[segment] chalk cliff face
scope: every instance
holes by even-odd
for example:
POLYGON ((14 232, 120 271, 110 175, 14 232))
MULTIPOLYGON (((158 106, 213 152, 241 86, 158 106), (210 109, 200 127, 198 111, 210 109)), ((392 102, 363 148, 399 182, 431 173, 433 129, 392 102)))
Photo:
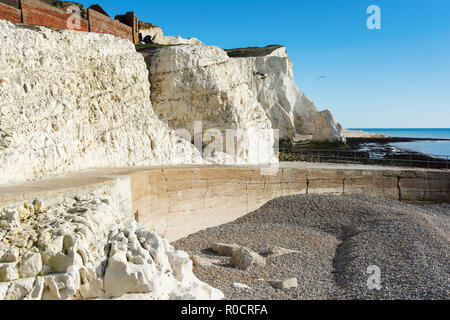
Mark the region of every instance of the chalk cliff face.
POLYGON ((95 167, 112 167, 162 164, 199 163, 203 161, 191 144, 175 135, 154 113, 150 100, 150 88, 146 66, 142 56, 136 52, 132 43, 109 35, 68 31, 56 31, 46 28, 14 25, 5 21, 0 21, 0 184, 23 181, 95 167))
POLYGON ((55 300, 100 299, 181 299, 185 300, 200 299, 224 299, 223 293, 200 281, 194 275, 192 262, 187 254, 176 250, 166 241, 153 232, 126 217, 123 212, 114 207, 112 197, 96 192, 92 194, 81 195, 75 199, 66 199, 48 206, 39 201, 0 209, 0 300, 55 300))
MULTIPOLYGON (((229 136, 233 135, 233 141, 238 141, 235 158, 247 163, 269 162, 262 159, 266 155, 273 155, 274 135, 271 122, 252 87, 253 74, 251 60, 233 60, 229 58, 225 51, 213 46, 197 45, 181 45, 143 52, 149 69, 152 92, 151 97, 153 106, 160 119, 167 122, 172 129, 185 129, 192 142, 203 134, 203 138, 209 133, 220 132, 222 137, 219 144, 223 146, 222 151, 231 151, 225 147, 232 140, 227 138, 227 129, 229 136), (195 122, 201 122, 200 129, 195 131, 195 122)), ((203 139, 203 144, 208 144, 209 139, 203 139)))
MULTIPOLYGON (((279 129, 279 138, 291 138, 298 134, 314 134, 328 130, 321 125, 329 126, 325 121, 314 121, 314 117, 318 112, 315 106, 297 87, 294 81, 292 63, 283 47, 268 48, 262 56, 249 56, 246 51, 228 56, 226 52, 216 47, 199 44, 195 45, 182 45, 144 51, 143 53, 149 69, 152 92, 151 97, 153 107, 161 120, 166 121, 172 129, 186 129, 194 137, 194 122, 203 121, 203 131, 214 128, 224 133, 227 129, 246 130, 252 128, 260 132, 269 129, 279 129)), ((252 136, 247 133, 248 140, 256 140, 261 150, 269 153, 273 145, 273 136, 252 136)), ((338 140, 342 137, 340 130, 331 130, 332 134, 327 136, 321 135, 317 139, 338 140)), ((245 162, 252 162, 245 154, 241 154, 245 162)))

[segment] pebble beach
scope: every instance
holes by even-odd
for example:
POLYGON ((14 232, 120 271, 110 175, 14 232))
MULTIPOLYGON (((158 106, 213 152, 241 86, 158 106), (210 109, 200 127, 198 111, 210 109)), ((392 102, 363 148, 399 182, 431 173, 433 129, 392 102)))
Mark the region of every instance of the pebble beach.
POLYGON ((446 300, 450 298, 450 204, 407 204, 395 201, 377 199, 364 195, 341 196, 325 195, 298 195, 275 199, 256 211, 231 223, 205 230, 174 243, 175 248, 212 261, 212 266, 194 266, 194 273, 199 279, 223 291, 227 300, 331 300, 354 299, 380 300, 401 299, 431 299, 446 300), (242 270, 231 265, 229 257, 221 256, 210 249, 213 243, 235 244, 246 247, 266 258, 265 267, 242 270), (370 266, 375 266, 380 269, 380 290, 368 288, 367 282, 371 275, 367 273, 370 266), (294 278, 298 280, 298 288, 277 289, 270 284, 270 280, 284 280, 294 278), (269 248, 280 247, 294 251, 283 255, 268 255, 269 248))

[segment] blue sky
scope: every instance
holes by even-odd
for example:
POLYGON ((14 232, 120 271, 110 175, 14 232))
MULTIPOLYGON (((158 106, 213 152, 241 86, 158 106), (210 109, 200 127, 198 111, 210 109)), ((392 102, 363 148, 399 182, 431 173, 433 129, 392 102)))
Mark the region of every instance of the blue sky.
MULTIPOLYGON (((285 45, 293 62, 296 82, 302 91, 315 102, 319 109, 328 108, 334 113, 338 121, 348 128, 450 128, 450 0, 280 0, 276 1, 262 0, 208 0, 169 0, 165 1, 119 0, 97 0, 111 16, 129 11, 135 11, 139 19, 162 26, 164 34, 198 38, 207 44, 227 48, 276 44, 285 45), (369 16, 366 12, 368 5, 378 5, 381 9, 382 30, 369 30, 366 26, 366 21, 369 16)), ((94 2, 81 1, 86 6, 94 2)))

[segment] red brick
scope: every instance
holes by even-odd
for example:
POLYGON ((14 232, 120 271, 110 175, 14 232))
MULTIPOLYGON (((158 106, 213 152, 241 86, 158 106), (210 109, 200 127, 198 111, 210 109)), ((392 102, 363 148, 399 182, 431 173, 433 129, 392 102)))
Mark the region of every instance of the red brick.
POLYGON ((88 9, 89 29, 90 32, 99 33, 109 34, 117 36, 122 38, 127 39, 133 42, 132 28, 124 24, 119 21, 111 19, 111 18, 100 13, 92 9, 88 9))
POLYGON ((20 23, 21 21, 21 12, 19 9, 0 3, 0 20, 6 20, 15 23, 20 23))

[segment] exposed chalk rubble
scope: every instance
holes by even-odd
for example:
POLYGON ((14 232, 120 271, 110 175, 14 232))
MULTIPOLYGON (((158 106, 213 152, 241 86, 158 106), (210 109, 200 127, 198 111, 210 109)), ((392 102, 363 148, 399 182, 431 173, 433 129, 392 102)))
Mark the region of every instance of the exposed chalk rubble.
POLYGON ((255 56, 230 58, 224 50, 213 46, 207 46, 194 39, 171 41, 179 45, 142 52, 144 59, 131 42, 110 35, 62 30, 33 26, 16 25, 2 20, 0 24, 0 145, 0 184, 28 181, 93 168, 201 163, 246 164, 265 164, 277 162, 277 138, 290 138, 299 133, 316 134, 316 140, 339 140, 341 129, 327 113, 318 113, 314 105, 295 85, 291 61, 288 57, 284 47, 279 47, 263 56, 255 56), (196 131, 195 122, 202 122, 196 131))
POLYGON ((250 69, 251 65, 239 65, 227 56, 226 52, 216 47, 201 45, 182 45, 141 52, 145 58, 149 69, 152 92, 151 98, 154 109, 160 119, 167 122, 170 128, 178 131, 179 135, 193 143, 199 140, 201 145, 197 148, 205 147, 202 151, 205 158, 214 158, 214 149, 235 157, 231 160, 223 159, 230 163, 268 163, 273 162, 275 137, 270 120, 261 105, 257 100, 254 92, 249 87, 247 75, 243 70, 250 69), (222 136, 217 139, 217 133, 222 136), (232 141, 238 141, 234 145, 232 141))
POLYGON ((212 250, 220 255, 230 257, 233 255, 234 251, 239 249, 240 247, 239 245, 235 244, 234 244, 215 243, 211 245, 211 250, 212 250))
POLYGON ((257 268, 263 268, 266 264, 266 259, 257 253, 248 248, 239 246, 240 245, 234 244, 215 243, 211 245, 211 250, 222 256, 230 257, 230 264, 233 266, 243 270, 247 270, 254 267, 257 268))
POLYGON ((203 267, 213 267, 215 263, 216 264, 220 263, 220 261, 210 259, 196 255, 190 257, 190 258, 192 261, 194 266, 203 267))
POLYGON ((42 300, 109 299, 224 299, 223 293, 197 279, 192 272, 193 265, 187 253, 175 250, 169 243, 153 232, 126 217, 122 212, 114 209, 112 199, 104 195, 89 194, 78 200, 68 199, 44 209, 39 200, 39 211, 34 204, 24 204, 2 209, 2 221, 7 221, 0 230, 3 236, 0 240, 0 300, 42 300))

